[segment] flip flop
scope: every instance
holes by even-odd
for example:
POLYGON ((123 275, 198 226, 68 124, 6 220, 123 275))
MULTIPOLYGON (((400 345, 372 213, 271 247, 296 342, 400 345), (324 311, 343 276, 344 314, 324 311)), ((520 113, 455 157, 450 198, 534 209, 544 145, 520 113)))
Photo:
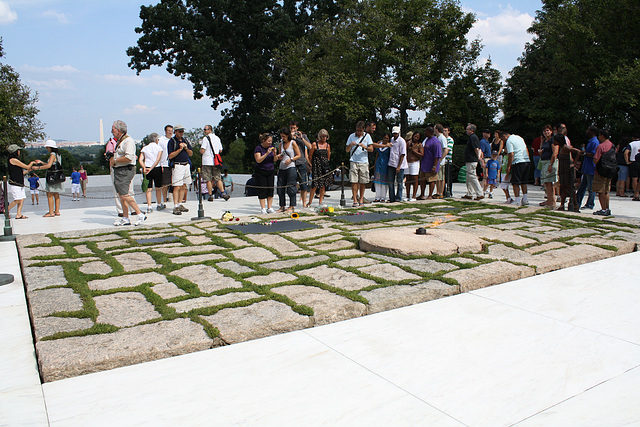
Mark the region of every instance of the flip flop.
POLYGON ((55 217, 55 214, 52 214, 48 213, 44 215, 42 216, 44 217, 48 217, 46 218, 55 217))
POLYGON ((61 213, 57 212, 56 211, 55 216, 60 216, 60 214, 61 213))
POLYGON ((15 219, 28 219, 28 217, 23 215, 22 215, 18 217, 17 215, 15 219))

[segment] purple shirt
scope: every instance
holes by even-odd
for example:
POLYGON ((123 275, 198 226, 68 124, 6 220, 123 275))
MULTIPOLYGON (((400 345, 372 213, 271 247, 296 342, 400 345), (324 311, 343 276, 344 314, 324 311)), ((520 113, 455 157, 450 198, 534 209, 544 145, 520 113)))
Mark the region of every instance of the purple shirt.
MULTIPOLYGON (((266 171, 274 171, 274 155, 272 151, 261 163, 256 163, 256 168, 266 171)), ((268 151, 268 148, 264 148, 260 143, 253 152, 258 153, 262 156, 268 151)))
POLYGON ((436 167, 435 172, 439 172, 440 162, 439 162, 435 163, 435 160, 442 157, 442 148, 441 144, 439 140, 436 136, 432 136, 427 139, 423 142, 424 150, 424 155, 421 161, 420 171, 422 172, 431 173, 434 165, 434 162, 436 167))

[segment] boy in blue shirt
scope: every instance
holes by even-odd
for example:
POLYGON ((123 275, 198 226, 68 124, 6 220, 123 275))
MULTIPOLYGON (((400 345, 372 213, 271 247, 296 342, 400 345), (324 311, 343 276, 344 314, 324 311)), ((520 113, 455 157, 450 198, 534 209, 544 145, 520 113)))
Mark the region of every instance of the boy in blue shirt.
POLYGON ((500 168, 500 165, 497 159, 498 155, 497 151, 492 151, 491 156, 491 160, 488 161, 486 165, 487 169, 487 183, 490 187, 488 198, 492 198, 492 192, 494 188, 498 176, 498 172, 500 168))
POLYGON ((32 205, 34 205, 34 199, 35 197, 35 202, 39 205, 39 178, 34 172, 31 172, 30 176, 28 179, 31 197, 32 201, 32 205))
POLYGON ((71 177, 71 187, 72 197, 73 197, 72 201, 79 201, 80 194, 81 190, 81 174, 77 171, 75 167, 74 167, 70 179, 71 177))

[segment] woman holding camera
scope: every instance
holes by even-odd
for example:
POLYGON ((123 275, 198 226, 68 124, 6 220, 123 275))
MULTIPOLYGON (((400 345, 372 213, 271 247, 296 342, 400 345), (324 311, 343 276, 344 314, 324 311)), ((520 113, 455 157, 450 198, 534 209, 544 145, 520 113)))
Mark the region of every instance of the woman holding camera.
MULTIPOLYGON (((45 191, 47 195, 48 206, 49 210, 43 217, 51 217, 60 216, 60 193, 64 191, 64 182, 52 183, 45 179, 45 191)), ((60 154, 55 141, 51 140, 47 140, 43 146, 49 151, 49 158, 47 162, 37 161, 38 165, 31 168, 34 170, 43 170, 50 169, 56 161, 62 166, 62 158, 60 154)))
POLYGON ((254 156, 256 163, 254 171, 254 175, 257 192, 262 214, 274 213, 275 211, 272 207, 274 192, 274 162, 280 158, 277 154, 272 142, 272 136, 266 133, 264 133, 259 136, 260 143, 254 151, 254 156))
POLYGON ((278 185, 278 192, 280 208, 277 212, 282 212, 293 213, 295 210, 297 194, 297 171, 295 161, 301 157, 301 154, 297 144, 292 137, 290 128, 284 127, 280 129, 280 134, 282 141, 280 148, 280 153, 279 158, 280 160, 277 185, 278 185), (285 209, 286 203, 286 196, 289 196, 289 207, 285 209))

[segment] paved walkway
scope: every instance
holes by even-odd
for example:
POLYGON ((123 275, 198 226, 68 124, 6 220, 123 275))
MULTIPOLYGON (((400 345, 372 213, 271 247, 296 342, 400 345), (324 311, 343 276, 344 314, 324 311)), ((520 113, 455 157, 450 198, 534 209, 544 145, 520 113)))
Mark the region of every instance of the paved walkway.
MULTIPOLYGON (((15 274, 15 283, 0 287, 0 342, 4 343, 0 358, 0 425, 200 425, 204 424, 227 425, 334 425, 619 425, 640 423, 640 290, 639 253, 634 253, 421 304, 315 328, 166 359, 48 383, 40 386, 15 245, 8 241, 0 244, 4 272, 15 274)), ((61 217, 52 219, 36 218, 13 222, 17 233, 51 232, 112 226, 111 208, 64 209, 61 217)), ((256 200, 240 198, 204 204, 208 215, 218 218, 226 208, 238 216, 256 212, 256 200)), ((619 215, 638 219, 638 205, 628 200, 613 200, 612 210, 619 215)), ((150 223, 190 219, 156 212, 150 216, 150 223)), ((541 201, 540 194, 533 191, 531 203, 541 201)), ((334 192, 330 200, 338 202, 340 193, 334 192)))

